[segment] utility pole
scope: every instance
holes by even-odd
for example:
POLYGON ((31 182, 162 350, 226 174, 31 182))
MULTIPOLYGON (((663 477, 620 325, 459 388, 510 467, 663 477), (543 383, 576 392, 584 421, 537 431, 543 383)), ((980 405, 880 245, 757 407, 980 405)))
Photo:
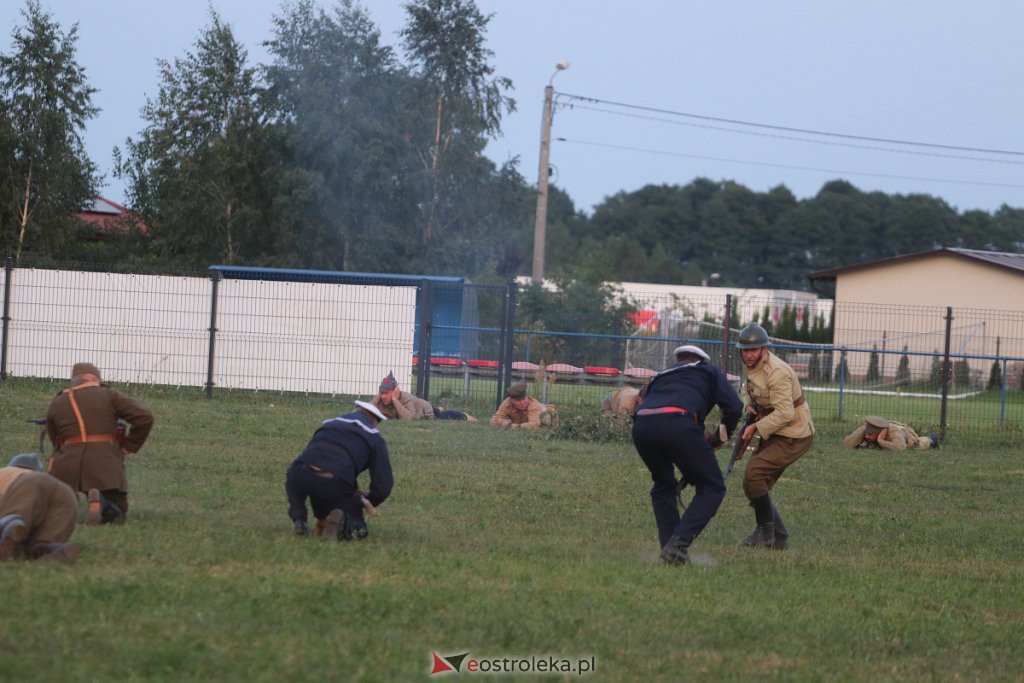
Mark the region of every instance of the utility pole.
POLYGON ((544 273, 546 227, 551 131, 553 111, 553 80, 559 71, 567 69, 569 65, 568 61, 563 60, 556 63, 556 70, 545 89, 541 128, 541 139, 538 175, 532 277, 533 283, 543 283, 544 273))

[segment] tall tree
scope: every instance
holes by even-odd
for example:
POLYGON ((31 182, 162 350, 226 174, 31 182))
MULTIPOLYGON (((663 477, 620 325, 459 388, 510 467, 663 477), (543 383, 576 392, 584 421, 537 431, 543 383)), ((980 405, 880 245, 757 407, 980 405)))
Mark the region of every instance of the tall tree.
POLYGON ((270 194, 265 170, 272 145, 268 144, 261 99, 255 69, 247 64, 247 54, 228 25, 211 8, 209 24, 200 33, 193 51, 171 62, 159 60, 160 84, 156 100, 148 100, 141 113, 148 124, 137 140, 127 139, 127 157, 119 163, 118 174, 127 179, 132 206, 149 220, 160 255, 199 266, 218 261, 228 263, 258 261, 273 250, 274 235, 267 233, 270 194))
POLYGON ((409 21, 400 34, 422 89, 421 96, 430 103, 432 125, 428 141, 417 137, 412 141, 420 151, 425 179, 423 214, 420 219, 423 242, 428 243, 437 236, 438 231, 451 225, 458 216, 457 203, 452 201, 460 176, 458 172, 469 158, 479 157, 489 136, 500 134, 502 116, 515 108, 515 102, 505 94, 512 84, 508 78, 494 76, 494 70, 489 61, 494 54, 485 47, 486 30, 492 15, 483 15, 472 0, 415 0, 405 5, 409 21))
POLYGON ((275 35, 267 44, 274 59, 266 71, 276 122, 286 137, 293 157, 283 169, 280 203, 289 209, 280 219, 286 221, 292 240, 315 248, 301 250, 304 266, 394 272, 396 261, 404 261, 399 227, 413 220, 412 209, 416 202, 405 181, 411 161, 407 139, 412 116, 405 110, 409 80, 397 63, 393 51, 382 42, 380 32, 360 5, 344 0, 329 13, 308 0, 299 1, 274 18, 275 35))
POLYGON ((65 33, 36 0, 30 0, 21 13, 26 23, 12 30, 12 53, 0 55, 0 223, 0 245, 19 258, 26 247, 52 255, 73 232, 75 224, 72 214, 84 208, 94 196, 98 182, 96 168, 85 153, 81 138, 86 122, 97 114, 98 109, 92 105, 93 88, 88 85, 84 68, 77 63, 77 24, 65 33))

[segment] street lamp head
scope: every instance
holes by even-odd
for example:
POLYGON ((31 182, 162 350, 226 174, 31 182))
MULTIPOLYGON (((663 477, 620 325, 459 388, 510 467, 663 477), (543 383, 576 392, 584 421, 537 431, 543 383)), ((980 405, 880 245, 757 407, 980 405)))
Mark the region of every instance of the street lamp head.
POLYGON ((556 63, 555 67, 556 71, 554 72, 549 80, 549 87, 553 84, 554 79, 560 71, 568 69, 570 64, 568 60, 563 59, 556 63))

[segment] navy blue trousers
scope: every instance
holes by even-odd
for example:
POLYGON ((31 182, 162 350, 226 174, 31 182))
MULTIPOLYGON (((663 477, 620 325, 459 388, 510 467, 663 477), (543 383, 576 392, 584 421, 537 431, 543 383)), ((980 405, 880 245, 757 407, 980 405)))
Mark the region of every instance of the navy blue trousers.
POLYGON ((308 515, 306 500, 310 502, 315 518, 324 520, 335 507, 345 512, 345 529, 349 532, 366 527, 362 502, 354 484, 337 477, 331 478, 322 477, 313 472, 303 463, 297 461, 292 464, 287 472, 285 486, 289 506, 288 515, 294 521, 298 520, 307 521, 308 515))
POLYGON ((726 491, 723 476, 713 450, 705 441, 703 431, 690 415, 670 413, 635 417, 633 425, 632 437, 636 450, 650 472, 653 484, 650 493, 661 548, 674 536, 688 545, 700 534, 718 510, 726 491), (680 471, 687 482, 695 488, 695 495, 681 517, 676 500, 677 483, 675 469, 680 471))

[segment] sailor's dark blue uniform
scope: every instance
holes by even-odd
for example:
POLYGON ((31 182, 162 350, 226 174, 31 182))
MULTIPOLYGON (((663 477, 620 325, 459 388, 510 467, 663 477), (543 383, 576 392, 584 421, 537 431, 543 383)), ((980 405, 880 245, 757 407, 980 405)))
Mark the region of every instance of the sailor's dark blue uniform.
POLYGON ((715 405, 720 406, 721 422, 731 436, 743 410, 742 402, 722 371, 707 361, 677 362, 653 377, 635 415, 631 436, 638 453, 650 472, 653 483, 650 494, 661 546, 665 547, 671 540, 681 545, 683 552, 714 516, 725 495, 724 480, 714 452, 704 437, 704 420, 715 405), (696 493, 681 518, 676 501, 677 483, 674 468, 679 470, 688 484, 694 486, 696 493))
POLYGON ((393 477, 387 445, 370 417, 358 411, 324 421, 314 434, 305 449, 292 464, 287 473, 285 488, 289 503, 289 517, 294 521, 306 522, 307 517, 306 498, 310 500, 314 515, 319 520, 324 520, 333 508, 345 511, 346 531, 365 536, 366 530, 361 499, 357 491, 359 473, 370 471, 370 487, 366 497, 374 506, 378 506, 390 495, 393 485, 393 477))

